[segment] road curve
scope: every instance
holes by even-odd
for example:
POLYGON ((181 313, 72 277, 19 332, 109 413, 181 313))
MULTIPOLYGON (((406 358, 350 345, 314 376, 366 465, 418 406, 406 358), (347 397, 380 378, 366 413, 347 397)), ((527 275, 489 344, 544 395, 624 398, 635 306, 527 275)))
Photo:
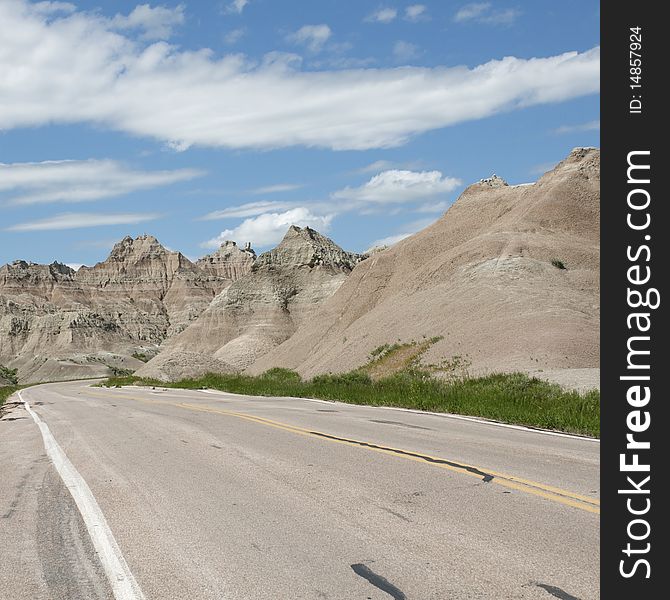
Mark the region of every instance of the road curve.
MULTIPOLYGON (((599 442, 431 414, 302 399, 250 397, 217 392, 134 388, 110 389, 90 387, 88 381, 37 386, 22 391, 22 399, 45 425, 93 497, 143 597, 150 599, 397 599, 420 600, 501 599, 595 599, 599 597, 599 442)), ((3 554, 0 572, 0 599, 118 599, 71 482, 64 482, 45 448, 43 434, 25 405, 17 403, 0 419, 0 544, 3 554)))

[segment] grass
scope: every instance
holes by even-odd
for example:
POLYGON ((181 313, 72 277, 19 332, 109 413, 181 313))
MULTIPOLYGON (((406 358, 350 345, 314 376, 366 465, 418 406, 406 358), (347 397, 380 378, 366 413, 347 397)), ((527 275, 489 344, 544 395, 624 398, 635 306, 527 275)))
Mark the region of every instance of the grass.
POLYGON ((145 363, 149 361, 152 357, 145 353, 137 352, 136 352, 132 354, 132 357, 145 363))
POLYGON ((557 259, 552 259, 551 264, 555 267, 561 270, 565 270, 566 268, 565 264, 561 260, 557 259))
POLYGON ((17 385, 12 385, 10 386, 6 386, 0 387, 0 407, 4 406, 4 403, 11 395, 22 387, 17 385))
POLYGON ((519 373, 490 375, 486 377, 438 379, 417 368, 409 369, 375 380, 363 369, 343 374, 320 375, 306 382, 295 372, 284 369, 272 369, 259 376, 251 376, 240 374, 208 374, 200 378, 168 383, 131 376, 111 378, 101 385, 114 387, 132 384, 193 389, 207 388, 249 395, 306 397, 377 406, 389 406, 476 416, 504 422, 599 437, 600 393, 596 390, 583 394, 564 390, 559 386, 519 373))

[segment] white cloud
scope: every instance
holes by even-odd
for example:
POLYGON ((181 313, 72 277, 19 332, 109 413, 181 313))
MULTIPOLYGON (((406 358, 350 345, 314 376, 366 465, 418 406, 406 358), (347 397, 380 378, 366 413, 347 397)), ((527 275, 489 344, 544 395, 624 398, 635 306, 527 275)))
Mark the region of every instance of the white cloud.
POLYGON ((157 187, 191 179, 204 175, 202 171, 191 169, 183 169, 171 171, 141 171, 133 170, 114 160, 62 160, 33 163, 24 163, 0 164, 0 193, 16 194, 7 200, 8 204, 21 205, 56 202, 82 202, 124 195, 135 191, 157 187))
POLYGON ((495 9, 491 2, 477 2, 463 5, 456 13, 453 20, 460 23, 470 21, 493 25, 510 25, 520 16, 521 12, 517 9, 510 8, 506 9, 495 9))
POLYGON ((311 212, 309 208, 303 207, 297 207, 281 213, 263 213, 253 218, 249 218, 233 229, 227 229, 221 232, 218 236, 203 243, 202 246, 206 248, 218 248, 226 240, 232 240, 242 243, 250 242, 256 247, 262 248, 274 245, 281 241, 287 230, 292 224, 302 227, 309 226, 325 233, 329 228, 334 215, 317 215, 311 212))
POLYGON ((223 38, 225 43, 229 45, 233 45, 240 41, 245 34, 246 34, 246 30, 243 28, 238 28, 230 31, 224 34, 223 38))
POLYGON ((376 63, 378 61, 373 57, 367 57, 363 58, 347 56, 332 56, 332 55, 320 60, 310 62, 310 66, 319 69, 326 68, 351 70, 370 66, 376 63))
POLYGON ((295 203, 274 201, 258 201, 225 208, 221 210, 211 212, 198 220, 218 220, 236 218, 243 218, 256 216, 273 211, 284 210, 295 207, 295 203))
POLYGON ((5 231, 38 231, 61 230, 115 225, 136 224, 157 219, 161 215, 155 214, 137 214, 139 213, 113 214, 75 213, 66 213, 35 221, 17 224, 6 228, 5 231))
POLYGON ((226 10, 227 12, 241 14, 246 6, 247 6, 250 0, 232 0, 234 1, 227 5, 226 10))
POLYGON ((451 192, 462 183, 459 179, 445 176, 439 171, 423 171, 419 172, 403 170, 388 170, 376 175, 363 185, 355 188, 347 187, 334 193, 332 198, 363 203, 394 204, 415 201, 451 192))
POLYGON ((382 7, 366 17, 365 20, 367 22, 377 22, 387 24, 393 21, 397 16, 397 10, 394 8, 382 7))
POLYGON ((295 32, 287 36, 287 40, 295 44, 305 46, 311 52, 316 53, 320 51, 325 43, 331 37, 332 32, 329 26, 325 24, 317 25, 305 25, 295 32))
POLYGON ((275 148, 299 145, 337 149, 363 149, 396 147, 418 133, 529 106, 563 101, 599 91, 600 50, 569 52, 553 57, 524 59, 508 57, 471 68, 453 67, 300 71, 294 56, 253 63, 237 53, 218 58, 211 50, 185 51, 161 41, 150 45, 114 31, 107 20, 83 11, 48 19, 21 0, 0 1, 0 74, 0 129, 85 122, 134 135, 150 137, 182 150, 192 146, 238 148, 275 148))
MULTIPOLYGON (((249 241, 261 247, 278 242, 291 224, 313 227, 321 231, 326 231, 336 216, 353 211, 368 213, 383 210, 388 213, 401 211, 403 204, 425 200, 414 212, 430 214, 445 211, 449 203, 437 198, 454 190, 462 181, 444 176, 438 171, 426 171, 418 172, 398 170, 387 170, 373 177, 361 187, 347 187, 331 194, 328 201, 311 203, 310 207, 300 206, 296 202, 258 201, 230 207, 210 213, 198 220, 214 220, 240 218, 247 219, 236 227, 224 230, 220 235, 203 243, 204 248, 217 248, 226 238, 243 243, 249 241)), ((430 220, 423 219, 407 226, 409 234, 425 226, 430 220)), ((380 166, 382 160, 369 166, 380 166)))
POLYGON ((293 191, 305 187, 301 184, 275 184, 273 185, 265 186, 253 189, 250 193, 259 195, 262 194, 267 194, 280 193, 289 191, 293 191))
POLYGON ((158 40, 167 39, 172 35, 172 31, 175 26, 183 24, 185 19, 184 13, 185 7, 181 4, 174 8, 169 8, 161 6, 151 7, 149 4, 137 5, 128 16, 118 14, 110 21, 112 29, 129 30, 138 29, 143 30, 142 39, 151 40, 158 40))
POLYGON ((554 133, 559 134, 565 134, 577 132, 589 131, 593 131, 600 130, 600 120, 595 120, 577 125, 565 125, 558 128, 554 130, 554 133))
POLYGON ((396 41, 393 47, 393 53, 396 60, 402 62, 411 60, 417 58, 420 54, 418 46, 409 42, 399 40, 401 41, 396 41))
POLYGON ((361 173, 370 173, 372 172, 379 173, 380 171, 387 170, 394 166, 393 162, 386 160, 377 160, 355 171, 361 173))
POLYGON ((72 3, 56 1, 41 1, 33 4, 31 8, 36 12, 44 14, 51 14, 60 12, 65 13, 71 13, 76 10, 76 6, 72 3))
POLYGON ((481 2, 479 3, 472 3, 465 5, 458 10, 454 17, 454 21, 459 22, 478 19, 484 14, 491 9, 491 2, 481 2))
POLYGON ((422 4, 413 4, 415 5, 410 5, 405 8, 405 19, 409 21, 414 22, 428 18, 426 12, 426 6, 422 4))

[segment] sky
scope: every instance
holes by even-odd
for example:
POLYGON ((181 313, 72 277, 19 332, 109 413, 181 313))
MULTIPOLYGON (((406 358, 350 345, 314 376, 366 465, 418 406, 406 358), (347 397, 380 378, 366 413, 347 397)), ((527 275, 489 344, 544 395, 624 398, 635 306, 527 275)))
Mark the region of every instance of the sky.
POLYGON ((114 243, 127 235, 153 234, 166 246, 193 259, 213 251, 227 238, 263 251, 276 245, 291 224, 314 227, 351 252, 392 244, 439 219, 467 185, 496 173, 512 184, 534 181, 577 146, 599 146, 599 2, 590 0, 463 2, 445 0, 406 2, 319 0, 233 0, 143 4, 122 0, 39 1, 0 0, 0 265, 18 259, 42 263, 92 264, 105 259, 114 243))

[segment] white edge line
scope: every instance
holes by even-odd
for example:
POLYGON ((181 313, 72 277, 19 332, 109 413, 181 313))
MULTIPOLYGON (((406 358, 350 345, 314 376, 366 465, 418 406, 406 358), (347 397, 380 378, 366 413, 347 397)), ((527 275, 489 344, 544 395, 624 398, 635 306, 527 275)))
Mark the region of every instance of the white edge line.
POLYGON ((115 600, 144 600, 145 597, 127 564, 108 524, 88 485, 70 461, 53 436, 48 427, 30 407, 29 403, 22 398, 21 390, 17 395, 41 431, 46 452, 67 488, 70 492, 78 508, 111 586, 115 600))

